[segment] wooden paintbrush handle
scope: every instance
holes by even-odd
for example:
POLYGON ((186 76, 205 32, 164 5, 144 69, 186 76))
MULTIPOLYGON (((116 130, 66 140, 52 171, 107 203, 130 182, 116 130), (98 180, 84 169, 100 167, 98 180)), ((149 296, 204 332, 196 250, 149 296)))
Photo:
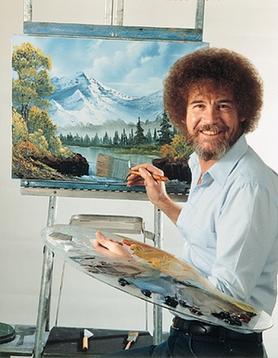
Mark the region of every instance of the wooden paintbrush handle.
MULTIPOLYGON (((151 173, 149 172, 155 180, 159 181, 163 181, 165 182, 169 180, 168 177, 161 175, 153 173, 151 173)), ((135 170, 131 170, 129 171, 129 175, 131 174, 136 175, 141 177, 141 175, 139 171, 135 170)))
POLYGON ((130 349, 132 342, 133 341, 129 341, 125 347, 125 351, 126 350, 130 349))
POLYGON ((88 349, 88 337, 84 336, 82 340, 82 349, 83 351, 87 351, 88 349))

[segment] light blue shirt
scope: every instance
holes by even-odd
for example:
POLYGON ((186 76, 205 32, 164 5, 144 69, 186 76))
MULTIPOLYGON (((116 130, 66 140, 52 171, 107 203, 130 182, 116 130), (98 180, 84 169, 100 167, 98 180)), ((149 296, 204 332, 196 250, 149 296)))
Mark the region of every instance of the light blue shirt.
POLYGON ((277 288, 278 252, 278 175, 270 169, 248 145, 243 134, 222 159, 213 165, 207 172, 203 174, 201 184, 197 184, 201 174, 198 158, 195 153, 191 156, 189 164, 192 171, 192 182, 188 201, 184 204, 177 221, 177 226, 181 232, 184 242, 183 259, 192 264, 203 274, 219 289, 223 292, 253 305, 271 314, 275 305, 277 288))

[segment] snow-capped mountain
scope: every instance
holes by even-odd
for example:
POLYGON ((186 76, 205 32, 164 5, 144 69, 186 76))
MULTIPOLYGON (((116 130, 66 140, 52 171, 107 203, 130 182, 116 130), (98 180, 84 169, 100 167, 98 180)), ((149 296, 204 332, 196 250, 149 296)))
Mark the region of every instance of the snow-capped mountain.
POLYGON ((95 127, 100 127, 104 130, 105 128, 110 129, 114 122, 116 128, 118 123, 121 127, 124 125, 136 125, 139 116, 142 122, 146 121, 151 122, 155 121, 157 116, 161 114, 163 110, 162 99, 162 90, 147 96, 139 97, 132 97, 121 93, 111 88, 109 88, 93 78, 89 78, 83 73, 78 73, 71 77, 54 77, 52 81, 55 87, 55 91, 50 98, 51 106, 49 113, 51 117, 57 126, 59 131, 62 132, 68 128, 74 128, 95 127))

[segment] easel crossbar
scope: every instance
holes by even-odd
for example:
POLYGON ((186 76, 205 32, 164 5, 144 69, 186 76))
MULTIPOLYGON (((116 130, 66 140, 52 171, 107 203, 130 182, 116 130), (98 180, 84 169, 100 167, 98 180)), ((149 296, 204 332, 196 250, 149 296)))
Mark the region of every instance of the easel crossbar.
POLYGON ((171 40, 176 41, 189 41, 195 42, 202 41, 202 29, 165 28, 145 27, 122 26, 102 25, 75 24, 65 23, 37 22, 29 21, 24 21, 24 33, 29 35, 44 36, 85 37, 112 38, 143 40, 163 40, 167 41, 171 40))

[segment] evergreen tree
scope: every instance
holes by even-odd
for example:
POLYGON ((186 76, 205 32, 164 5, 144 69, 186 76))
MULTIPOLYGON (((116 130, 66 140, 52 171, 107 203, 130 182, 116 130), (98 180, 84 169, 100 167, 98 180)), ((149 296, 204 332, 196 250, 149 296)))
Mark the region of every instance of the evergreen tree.
POLYGON ((113 145, 118 146, 120 141, 119 135, 117 130, 116 129, 113 139, 113 145))
POLYGON ((136 145, 140 144, 144 144, 146 142, 146 138, 144 134, 144 130, 141 125, 140 117, 138 117, 138 121, 136 125, 136 129, 134 137, 134 142, 136 145))
POLYGON ((158 142, 160 145, 169 144, 171 141, 173 137, 173 133, 171 130, 172 127, 170 123, 166 113, 164 112, 162 116, 162 120, 160 125, 160 129, 158 131, 158 142))
POLYGON ((149 128, 146 135, 146 142, 149 144, 153 143, 152 142, 152 135, 150 129, 151 128, 149 128))
POLYGON ((128 139, 126 134, 125 129, 123 129, 123 133, 122 131, 120 142, 121 146, 127 146, 128 142, 128 139))
POLYGON ((103 138, 102 143, 105 145, 109 145, 110 144, 109 141, 109 137, 107 132, 105 132, 105 134, 103 138))
POLYGON ((100 139, 97 133, 96 133, 93 139, 93 145, 97 146, 98 145, 100 144, 100 139))
POLYGON ((73 145, 74 143, 74 139, 72 133, 68 134, 67 135, 67 140, 66 138, 67 143, 65 144, 69 145, 73 145))
POLYGON ((80 142, 80 136, 78 134, 77 132, 73 138, 73 145, 79 146, 80 142))
POLYGON ((131 145, 135 144, 134 143, 134 137, 133 128, 131 128, 131 130, 129 134, 128 140, 128 144, 131 145))
POLYGON ((87 135, 89 134, 86 134, 83 141, 83 145, 88 147, 89 146, 91 145, 91 140, 89 136, 87 135))

